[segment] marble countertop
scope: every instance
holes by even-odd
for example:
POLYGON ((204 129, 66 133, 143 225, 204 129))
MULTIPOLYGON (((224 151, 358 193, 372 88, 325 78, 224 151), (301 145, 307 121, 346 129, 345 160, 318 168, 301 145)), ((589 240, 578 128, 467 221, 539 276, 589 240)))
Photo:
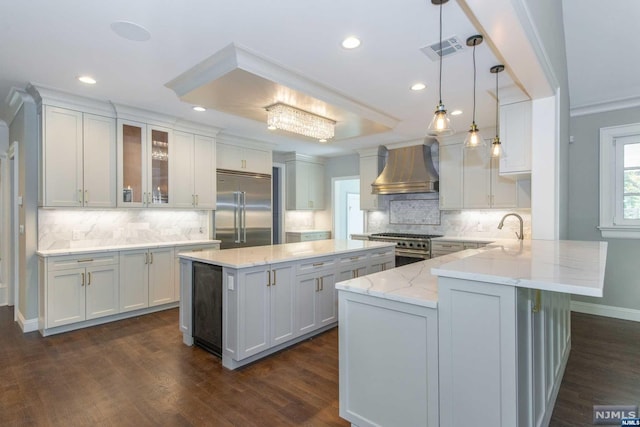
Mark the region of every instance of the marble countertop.
POLYGON ((393 243, 350 240, 325 240, 252 247, 178 254, 182 258, 232 268, 244 268, 254 266, 312 258, 384 247, 395 247, 393 243))
POLYGON ((384 271, 337 283, 336 289, 375 296, 390 300, 398 301, 437 309, 438 299, 438 290, 437 277, 430 272, 432 268, 436 268, 447 263, 475 255, 484 250, 484 248, 461 251, 431 259, 410 264, 384 271))
POLYGON ((391 300, 429 307, 437 307, 438 299, 438 276, 449 277, 581 295, 602 297, 607 250, 607 242, 558 241, 536 240, 530 241, 508 240, 500 240, 483 248, 465 250, 432 259, 337 283, 336 289, 375 296, 391 300))
POLYGON ((77 255, 104 252, 111 252, 125 250, 131 250, 149 248, 154 248, 178 246, 200 245, 207 244, 213 244, 220 243, 220 240, 214 240, 204 239, 202 240, 172 241, 166 242, 154 242, 134 244, 128 244, 96 247, 84 248, 68 248, 62 249, 40 250, 36 251, 36 254, 43 257, 69 255, 77 255))
POLYGON ((500 240, 486 247, 475 255, 432 268, 431 273, 438 276, 501 284, 520 287, 597 297, 602 297, 607 253, 607 242, 550 240, 500 240))
POLYGON ((330 232, 330 230, 324 229, 308 229, 304 230, 286 230, 285 233, 313 233, 322 232, 327 233, 325 232, 330 232))
POLYGON ((457 236, 444 236, 442 237, 432 238, 431 241, 455 242, 465 242, 480 243, 484 243, 488 244, 494 242, 499 239, 493 238, 488 238, 457 236))

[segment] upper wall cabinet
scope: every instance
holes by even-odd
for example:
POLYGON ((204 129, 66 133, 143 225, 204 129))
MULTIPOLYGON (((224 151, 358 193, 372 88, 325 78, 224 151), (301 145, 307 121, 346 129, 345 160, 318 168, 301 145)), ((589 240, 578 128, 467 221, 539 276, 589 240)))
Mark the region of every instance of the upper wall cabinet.
POLYGON ((514 177, 525 177, 531 174, 532 113, 532 106, 531 101, 524 101, 500 106, 500 136, 504 149, 505 155, 501 157, 499 168, 501 175, 510 175, 514 177))
POLYGON ((173 143, 172 130, 168 128, 131 121, 118 119, 118 126, 118 177, 118 207, 168 207, 170 202, 169 173, 170 157, 173 153, 173 143))
POLYGON ((44 105, 42 125, 42 182, 41 205, 47 207, 91 207, 102 208, 115 207, 116 203, 115 191, 116 153, 115 119, 54 106, 44 105))
POLYGON ((455 210, 463 208, 463 194, 462 190, 463 176, 463 144, 451 144, 449 145, 440 145, 439 150, 439 201, 441 210, 455 210))
POLYGON ((174 131, 174 150, 170 162, 171 167, 170 184, 172 191, 172 206, 182 208, 216 209, 216 146, 214 138, 180 131, 174 131))
POLYGON ((323 159, 316 157, 294 154, 287 159, 285 163, 286 169, 286 210, 320 210, 324 209, 324 163, 323 159))
POLYGON ((241 146, 223 143, 217 143, 217 158, 216 163, 218 169, 235 170, 235 171, 260 173, 272 175, 272 155, 270 150, 263 150, 241 146))

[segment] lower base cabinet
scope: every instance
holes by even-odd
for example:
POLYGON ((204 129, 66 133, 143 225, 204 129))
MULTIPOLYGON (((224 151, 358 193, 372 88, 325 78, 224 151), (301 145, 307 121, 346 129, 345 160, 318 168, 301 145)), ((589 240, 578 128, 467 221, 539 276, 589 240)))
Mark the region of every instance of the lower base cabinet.
POLYGON ((90 258, 62 257, 51 263, 47 272, 47 288, 44 292, 45 322, 47 329, 119 313, 118 264, 117 254, 95 254, 90 258))
POLYGON ((240 359, 249 357, 292 338, 294 333, 293 318, 293 301, 294 265, 280 265, 255 267, 239 270, 225 270, 226 282, 232 281, 243 284, 237 288, 237 299, 229 298, 233 302, 228 309, 228 315, 225 323, 228 334, 237 334, 238 349, 237 354, 240 359))
POLYGON ((444 277, 439 277, 439 345, 440 422, 442 426, 462 425, 471 418, 477 426, 506 427, 516 426, 527 427, 548 425, 570 351, 570 296, 566 294, 444 277))
POLYGON ((124 312, 168 303, 176 301, 180 296, 175 295, 173 270, 174 264, 174 248, 162 248, 124 251, 120 252, 120 262, 121 266, 120 273, 120 310, 124 312))
POLYGON ((334 271, 318 271, 320 272, 309 273, 297 276, 296 280, 295 297, 295 310, 296 314, 295 319, 296 335, 303 335, 319 328, 337 321, 337 309, 335 283, 336 283, 334 271))
POLYGON ((39 315, 38 328, 44 336, 129 317, 139 312, 143 314, 161 309, 175 307, 175 302, 180 299, 180 278, 175 272, 177 258, 175 254, 182 251, 214 250, 219 249, 219 244, 207 244, 186 245, 155 248, 104 252, 79 255, 61 255, 39 256, 39 315))
POLYGON ((339 290, 340 323, 339 336, 340 358, 339 362, 340 416, 356 426, 439 426, 438 371, 438 316, 437 309, 388 300, 372 296, 339 290))

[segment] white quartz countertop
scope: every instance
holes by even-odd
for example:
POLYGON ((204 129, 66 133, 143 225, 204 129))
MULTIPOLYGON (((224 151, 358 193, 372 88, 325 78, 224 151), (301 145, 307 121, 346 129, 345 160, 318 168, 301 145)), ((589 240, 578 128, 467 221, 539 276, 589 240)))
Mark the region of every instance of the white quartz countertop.
POLYGON ((431 259, 410 264, 384 271, 337 283, 336 289, 370 295, 392 300, 433 308, 437 308, 438 300, 438 288, 437 277, 429 271, 444 264, 477 254, 485 249, 481 248, 461 251, 431 259))
POLYGON ((287 230, 284 232, 289 233, 317 233, 322 232, 326 233, 331 231, 330 230, 324 229, 307 229, 303 230, 287 230))
POLYGON ((433 241, 454 242, 465 242, 480 243, 484 243, 488 244, 494 242, 499 239, 492 238, 488 238, 457 236, 444 236, 430 239, 433 241))
POLYGON ((438 276, 501 284, 520 287, 597 297, 602 297, 607 253, 607 243, 590 241, 536 240, 527 241, 511 240, 502 240, 490 245, 475 255, 432 268, 431 273, 438 276))
POLYGON ((278 245, 249 247, 214 251, 205 251, 194 253, 179 253, 180 258, 233 268, 240 268, 313 258, 321 256, 326 256, 384 247, 395 247, 394 243, 332 239, 327 240, 282 244, 278 245))
POLYGON ((210 240, 196 240, 178 241, 129 244, 83 248, 68 248, 62 249, 40 250, 36 251, 36 254, 43 257, 69 255, 78 255, 91 253, 110 252, 125 250, 131 250, 149 248, 156 248, 178 246, 200 245, 207 244, 216 244, 222 242, 219 240, 210 240))

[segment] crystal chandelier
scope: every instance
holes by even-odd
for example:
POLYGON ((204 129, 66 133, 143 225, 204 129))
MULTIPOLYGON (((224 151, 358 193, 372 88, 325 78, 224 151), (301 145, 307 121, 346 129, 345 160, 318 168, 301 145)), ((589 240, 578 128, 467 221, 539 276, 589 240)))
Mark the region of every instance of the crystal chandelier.
POLYGON ((336 122, 330 119, 281 103, 277 103, 267 107, 267 123, 269 129, 279 129, 295 133, 317 139, 321 142, 325 142, 334 137, 335 126, 336 122))

